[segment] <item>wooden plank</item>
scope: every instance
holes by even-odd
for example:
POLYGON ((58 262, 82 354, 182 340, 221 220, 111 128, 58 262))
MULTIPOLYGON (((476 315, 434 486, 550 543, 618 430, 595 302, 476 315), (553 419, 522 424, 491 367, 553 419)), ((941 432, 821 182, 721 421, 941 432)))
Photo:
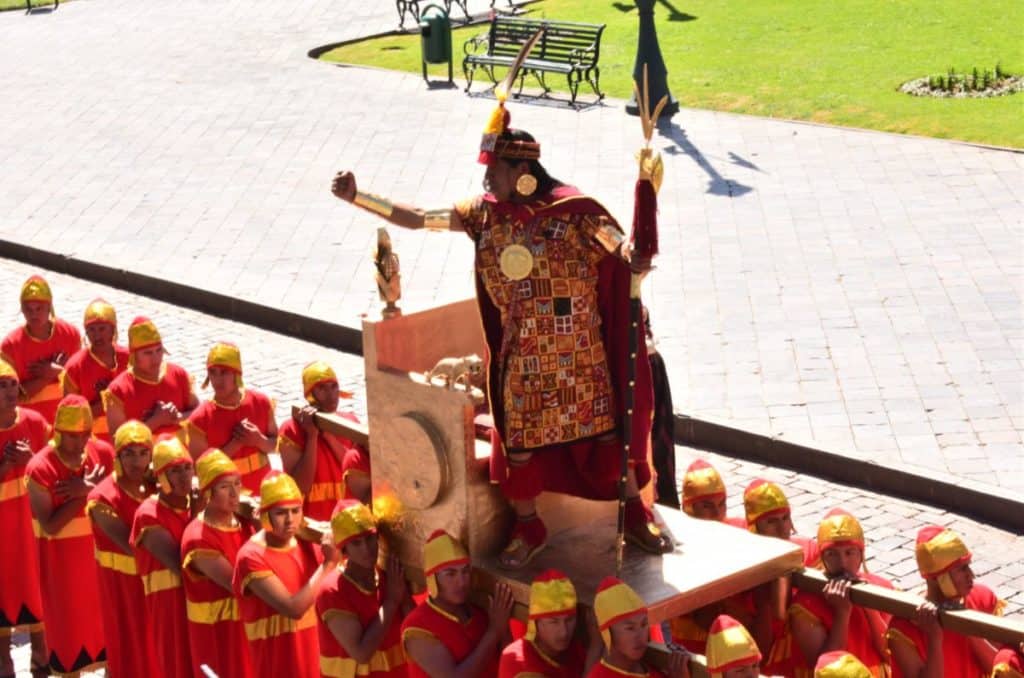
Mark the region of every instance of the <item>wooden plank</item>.
MULTIPOLYGON (((367 426, 329 413, 317 413, 316 421, 320 430, 340 436, 366 448, 369 449, 369 435, 367 426)), ((292 417, 297 416, 300 408, 296 406, 292 406, 292 417)))
MULTIPOLYGON (((969 610, 939 610, 939 621, 943 628, 958 633, 984 638, 997 644, 1007 644, 1015 646, 1024 641, 1024 622, 969 610)), ((908 592, 896 591, 865 583, 857 583, 850 589, 851 602, 861 606, 883 611, 906 619, 914 619, 918 607, 925 599, 908 592)), ((819 570, 805 569, 792 575, 792 584, 802 590, 814 593, 820 593, 829 579, 819 570)))

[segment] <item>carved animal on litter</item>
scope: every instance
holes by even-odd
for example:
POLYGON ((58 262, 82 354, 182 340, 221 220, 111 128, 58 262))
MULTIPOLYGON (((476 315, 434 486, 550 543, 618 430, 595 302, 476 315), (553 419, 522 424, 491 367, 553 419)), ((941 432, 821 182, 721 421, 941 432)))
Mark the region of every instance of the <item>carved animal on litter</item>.
POLYGON ((478 355, 474 354, 458 358, 449 357, 439 360, 433 368, 424 374, 424 379, 429 383, 434 383, 435 378, 442 380, 444 387, 450 389, 457 383, 461 383, 467 391, 474 386, 481 387, 483 382, 484 367, 482 359, 478 355))

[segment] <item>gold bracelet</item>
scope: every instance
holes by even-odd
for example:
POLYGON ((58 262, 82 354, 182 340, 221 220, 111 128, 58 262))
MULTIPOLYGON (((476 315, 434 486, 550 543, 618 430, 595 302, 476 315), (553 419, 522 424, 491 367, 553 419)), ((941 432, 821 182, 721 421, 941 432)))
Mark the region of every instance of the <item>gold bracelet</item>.
POLYGON ((424 228, 437 231, 447 231, 451 230, 451 221, 452 209, 435 209, 424 212, 424 228))
POLYGON ((394 206, 391 202, 384 198, 374 194, 357 191, 353 203, 367 210, 388 219, 392 215, 394 206))

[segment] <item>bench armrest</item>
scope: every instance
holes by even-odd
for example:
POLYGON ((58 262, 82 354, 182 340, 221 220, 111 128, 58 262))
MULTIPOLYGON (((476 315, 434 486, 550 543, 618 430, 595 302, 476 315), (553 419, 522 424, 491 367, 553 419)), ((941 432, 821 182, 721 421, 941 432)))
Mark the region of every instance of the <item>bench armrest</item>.
POLYGON ((464 52, 467 56, 472 55, 479 55, 481 52, 486 53, 489 48, 489 32, 476 35, 466 40, 463 46, 464 52))
POLYGON ((590 66, 594 64, 597 52, 597 41, 584 48, 576 48, 571 51, 569 57, 574 66, 590 66))

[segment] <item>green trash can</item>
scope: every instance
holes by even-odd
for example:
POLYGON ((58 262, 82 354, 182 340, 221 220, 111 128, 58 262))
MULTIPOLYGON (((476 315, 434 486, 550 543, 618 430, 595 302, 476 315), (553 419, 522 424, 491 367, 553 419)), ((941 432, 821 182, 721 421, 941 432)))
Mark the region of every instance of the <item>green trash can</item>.
POLYGON ((424 8, 420 15, 420 26, 422 61, 422 70, 424 79, 429 85, 429 80, 427 76, 427 64, 448 63, 448 83, 453 84, 452 48, 451 25, 449 16, 443 7, 431 4, 424 8))

